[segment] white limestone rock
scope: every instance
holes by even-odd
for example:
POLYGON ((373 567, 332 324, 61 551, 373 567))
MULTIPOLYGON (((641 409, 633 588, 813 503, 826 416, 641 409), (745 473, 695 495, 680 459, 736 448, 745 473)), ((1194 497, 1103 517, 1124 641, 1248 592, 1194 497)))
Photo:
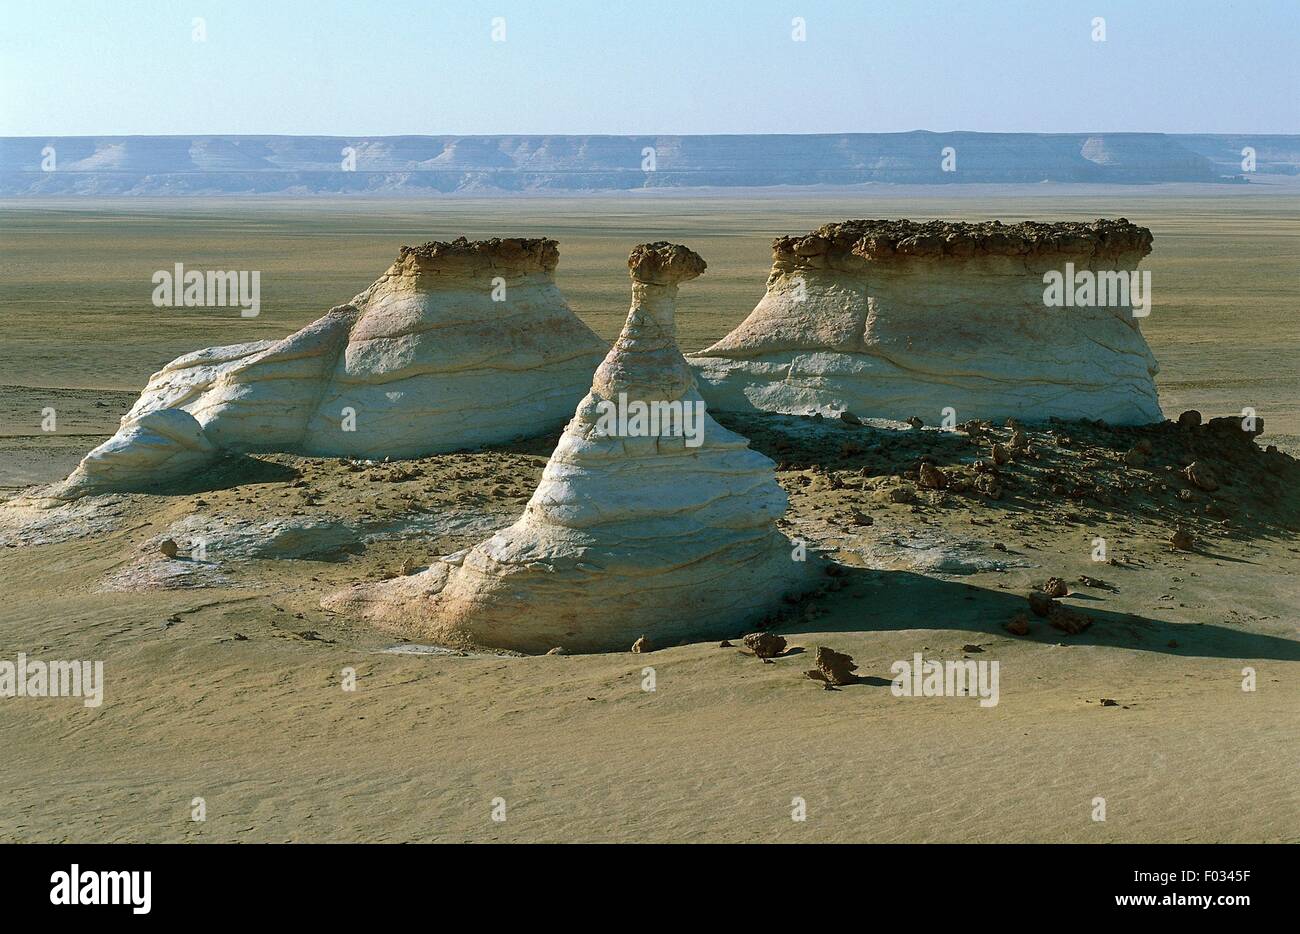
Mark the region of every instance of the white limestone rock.
POLYGON ((607 347, 568 307, 552 276, 559 254, 553 239, 469 241, 403 247, 397 261, 364 292, 286 339, 207 348, 178 358, 153 376, 114 438, 93 451, 55 495, 141 490, 172 479, 219 452, 283 452, 366 458, 404 458, 499 443, 552 430, 563 424, 607 347), (164 412, 177 413, 168 424, 196 423, 204 440, 183 449, 158 443, 141 421, 164 412))
POLYGON ((674 311, 678 283, 700 275, 705 262, 683 246, 655 242, 635 248, 629 259, 634 300, 622 333, 596 372, 590 391, 567 426, 522 517, 473 549, 444 558, 422 573, 377 584, 359 585, 325 599, 326 608, 363 617, 403 637, 453 646, 483 646, 541 653, 561 644, 570 652, 625 650, 643 634, 660 647, 685 640, 734 636, 778 608, 782 596, 808 587, 813 561, 794 561, 794 546, 774 525, 788 505, 770 460, 709 417, 675 338, 674 311), (660 422, 658 433, 637 433, 636 403, 680 403, 700 419, 660 422), (622 426, 610 418, 611 404, 631 416, 622 426))
POLYGON ((213 459, 218 450, 196 419, 182 408, 150 411, 123 423, 117 434, 88 454, 55 495, 69 497, 90 493, 127 489, 138 490, 175 481, 191 474, 213 459))
POLYGON ((709 406, 718 410, 832 414, 847 410, 860 417, 904 419, 917 414, 934 424, 947 406, 955 409, 957 421, 1014 417, 1031 424, 1054 417, 1103 419, 1113 424, 1143 424, 1162 420, 1154 382, 1157 365, 1128 304, 1111 307, 1046 307, 1043 274, 1072 263, 1077 271, 1134 270, 1151 247, 1151 232, 1122 219, 1085 224, 915 223, 908 221, 853 221, 825 226, 808 236, 777 238, 767 292, 744 322, 720 341, 689 358, 709 406))

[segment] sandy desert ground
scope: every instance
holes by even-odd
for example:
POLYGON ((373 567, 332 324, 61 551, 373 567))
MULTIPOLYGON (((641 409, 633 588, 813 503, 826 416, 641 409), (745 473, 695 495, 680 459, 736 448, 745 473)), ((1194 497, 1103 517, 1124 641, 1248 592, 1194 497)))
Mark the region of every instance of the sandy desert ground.
POLYGON ((102 707, 66 698, 1 699, 0 740, 9 751, 0 799, 0 839, 43 841, 1300 841, 1300 465, 1300 332, 1294 324, 1300 270, 1300 188, 1284 187, 1085 189, 1039 186, 972 193, 868 189, 820 196, 320 202, 31 202, 0 204, 0 300, 6 329, 0 356, 0 658, 103 659, 107 684, 102 707), (393 638, 319 609, 320 596, 352 582, 391 576, 468 545, 513 520, 531 494, 556 438, 387 465, 277 455, 229 460, 202 481, 158 495, 122 494, 42 510, 27 487, 57 480, 114 428, 152 371, 186 350, 287 334, 366 286, 405 243, 458 236, 547 235, 560 239, 559 283, 574 308, 602 337, 614 337, 627 311, 626 253, 634 243, 663 238, 691 245, 710 268, 681 298, 679 332, 684 350, 701 348, 741 321, 764 291, 770 238, 852 216, 1023 220, 1123 216, 1153 229, 1155 309, 1143 328, 1163 369, 1157 381, 1167 416, 1191 407, 1217 417, 1255 408, 1266 430, 1255 442, 1210 427, 1114 429, 1071 422, 1030 433, 1031 452, 1015 457, 1003 498, 913 489, 920 457, 967 475, 992 440, 889 423, 864 427, 791 418, 725 420, 775 460, 792 504, 784 528, 832 554, 841 568, 813 598, 788 603, 770 622, 793 648, 770 663, 715 641, 596 656, 395 653, 393 638), (149 276, 177 263, 262 270, 262 314, 245 320, 233 309, 153 309, 149 276), (985 709, 973 698, 894 697, 890 665, 915 656, 1000 662, 1000 703, 985 709), (804 676, 817 645, 852 654, 862 680, 832 692, 804 676), (1028 611, 1027 594, 1053 576, 1069 583, 1063 629, 1028 611), (158 543, 200 534, 209 540, 208 561, 163 558, 158 543), (1212 494, 1187 483, 1180 470, 1192 459, 1212 465, 1224 485, 1212 494), (59 432, 40 432, 42 407, 59 411, 59 432), (1190 551, 1168 545, 1180 524, 1195 535, 1190 551), (1140 441, 1153 452, 1141 467, 1123 461, 1140 441), (1030 629, 1020 637, 1004 627, 1024 613, 1030 629), (190 820, 193 798, 206 800, 206 821, 190 820), (806 801, 807 821, 791 820, 792 799, 806 801), (1106 539, 1108 561, 1093 561, 1094 539, 1106 539), (356 669, 356 691, 342 690, 346 668, 356 669), (492 820, 495 798, 505 799, 506 821, 492 820))

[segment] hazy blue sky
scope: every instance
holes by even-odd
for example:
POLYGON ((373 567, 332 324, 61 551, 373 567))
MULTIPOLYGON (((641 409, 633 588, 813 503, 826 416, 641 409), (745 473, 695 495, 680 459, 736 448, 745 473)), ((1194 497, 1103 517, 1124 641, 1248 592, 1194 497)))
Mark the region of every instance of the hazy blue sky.
POLYGON ((951 0, 775 0, 627 2, 616 0, 332 2, 328 0, 84 0, 1 0, 0 5, 0 135, 268 133, 299 134, 782 133, 932 130, 1041 131, 1300 132, 1300 0, 1242 2, 1075 0, 951 0), (492 42, 492 17, 505 17, 505 42, 492 42), (806 20, 806 42, 791 41, 793 18, 806 20), (1092 19, 1106 20, 1106 42, 1092 41, 1092 19), (192 41, 193 18, 206 20, 207 41, 192 41))

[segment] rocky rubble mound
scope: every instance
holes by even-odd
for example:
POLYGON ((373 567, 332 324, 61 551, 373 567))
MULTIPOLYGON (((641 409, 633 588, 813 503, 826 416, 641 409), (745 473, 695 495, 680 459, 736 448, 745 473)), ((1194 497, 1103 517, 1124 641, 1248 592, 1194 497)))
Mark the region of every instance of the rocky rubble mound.
POLYGON ((778 461, 778 473, 790 496, 800 535, 828 550, 837 544, 868 556, 877 566, 908 566, 925 571, 965 573, 987 567, 989 557, 1005 568, 1033 561, 1027 545, 1044 535, 1075 534, 1086 555, 1099 529, 1110 526, 1129 530, 1112 542, 1108 560, 1125 560, 1115 543, 1138 536, 1170 551, 1213 550, 1225 539, 1252 539, 1262 535, 1292 537, 1300 531, 1300 462, 1272 445, 1262 445, 1263 418, 1188 416, 1147 426, 1113 426, 1099 421, 1051 421, 1046 427, 973 420, 951 430, 884 428, 823 418, 724 413, 719 418, 751 439, 752 445, 778 461), (945 557, 935 565, 933 549, 945 557))

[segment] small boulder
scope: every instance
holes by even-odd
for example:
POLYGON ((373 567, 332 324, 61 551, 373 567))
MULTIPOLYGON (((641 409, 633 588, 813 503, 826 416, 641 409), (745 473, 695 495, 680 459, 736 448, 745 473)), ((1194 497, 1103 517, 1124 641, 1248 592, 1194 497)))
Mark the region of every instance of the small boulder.
POLYGON ((1054 599, 1044 592, 1040 591, 1031 591, 1028 596, 1028 600, 1030 611, 1036 616, 1043 617, 1047 617, 1057 605, 1054 599))
POLYGON ((1212 417, 1207 424, 1207 428, 1222 435, 1250 438, 1263 434, 1263 418, 1258 416, 1252 416, 1248 418, 1237 416, 1212 417))
POLYGON ((1023 613, 1018 613, 1008 622, 1004 624, 1003 628, 1013 635, 1020 636, 1024 636, 1029 633, 1030 627, 1028 617, 1023 613))
POLYGON ((1195 428, 1200 426, 1202 422, 1202 416, 1200 412, 1196 410, 1186 410, 1179 415, 1177 422, 1180 427, 1189 428, 1195 428))
POLYGON ((1194 461, 1183 470, 1184 477, 1196 487, 1207 492, 1211 492, 1218 489, 1219 485, 1218 479, 1210 468, 1202 462, 1194 461))
POLYGON ((817 670, 830 685, 842 686, 856 682, 858 678, 854 673, 858 667, 853 661, 852 657, 846 654, 840 653, 826 647, 819 646, 816 651, 815 659, 817 670))
POLYGON ((1092 625, 1092 619, 1067 606, 1056 604, 1052 608, 1048 616, 1048 621, 1051 626, 1070 635, 1081 633, 1092 625))
POLYGON ((786 650, 787 642, 784 637, 768 632, 755 632, 745 636, 743 640, 744 644, 753 651, 758 658, 766 660, 778 656, 786 650))
POLYGON ((1053 577, 1048 579, 1042 587, 1042 591, 1050 597, 1057 598, 1068 596, 1070 591, 1066 582, 1061 577, 1053 577))
POLYGON ((631 648, 631 652, 638 654, 648 653, 652 650, 650 642, 647 637, 643 635, 634 642, 631 648))
POLYGON ((927 463, 922 463, 919 468, 918 479, 918 485, 924 489, 941 490, 946 488, 948 484, 947 478, 943 471, 927 463))
POLYGON ((1174 549, 1184 551, 1189 551, 1193 549, 1195 545, 1195 538, 1192 532, 1185 527, 1180 525, 1175 530, 1171 538, 1170 543, 1174 549))
POLYGON ((179 550, 177 543, 172 539, 169 538, 162 541, 159 545, 159 550, 167 559, 173 559, 177 557, 179 550))

